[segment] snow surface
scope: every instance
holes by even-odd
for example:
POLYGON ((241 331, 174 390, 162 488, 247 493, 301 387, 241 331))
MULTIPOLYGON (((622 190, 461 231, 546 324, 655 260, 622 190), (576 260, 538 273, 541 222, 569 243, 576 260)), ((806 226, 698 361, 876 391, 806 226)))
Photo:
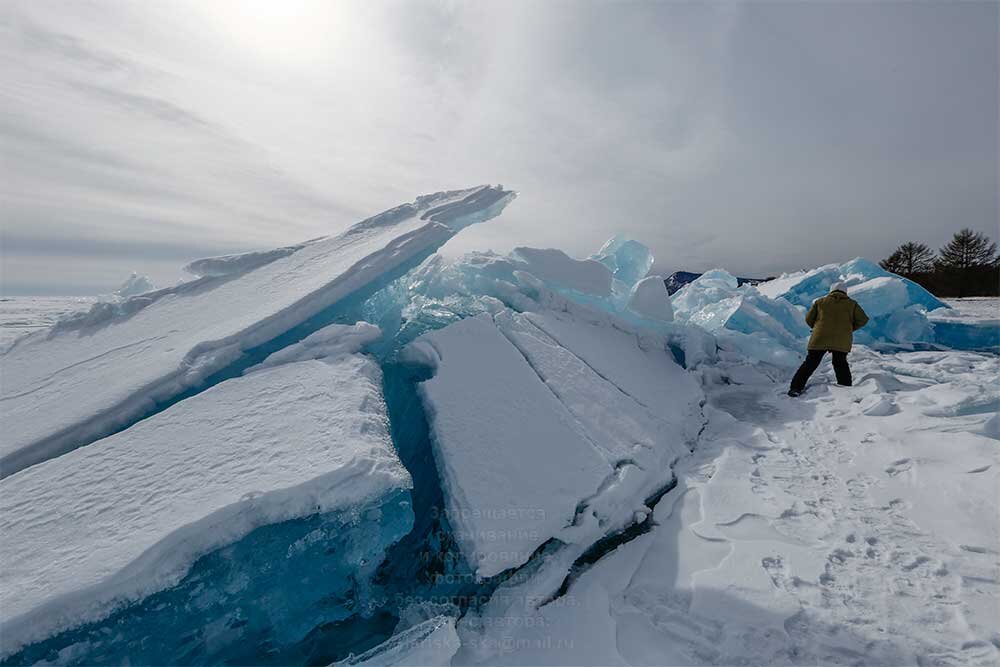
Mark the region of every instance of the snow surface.
POLYGON ((253 372, 259 369, 296 361, 340 356, 361 350, 365 345, 375 342, 381 337, 382 333, 378 327, 367 322, 359 322, 353 325, 331 324, 317 331, 301 340, 269 355, 259 364, 248 369, 245 373, 253 372))
POLYGON ((184 271, 198 277, 238 275, 254 269, 291 254, 301 249, 306 243, 269 250, 235 254, 204 258, 193 261, 183 267, 184 271))
POLYGON ((999 405, 995 380, 1000 368, 998 357, 964 352, 930 352, 881 355, 862 349, 852 357, 857 384, 851 388, 837 387, 827 366, 802 400, 792 401, 761 371, 722 363, 716 370, 739 373, 740 383, 709 385, 709 424, 693 454, 677 465, 678 486, 656 505, 654 529, 620 546, 583 572, 563 596, 547 601, 566 564, 553 561, 528 579, 497 590, 493 604, 459 622, 460 649, 453 664, 581 665, 670 664, 997 664, 1000 524, 997 515, 1000 461, 996 437, 983 434, 999 405))
POLYGON ((951 309, 933 311, 928 317, 934 327, 936 338, 947 341, 951 346, 967 349, 979 349, 1000 352, 1000 298, 993 297, 981 298, 967 298, 946 300, 951 309))
POLYGON ((455 627, 455 618, 446 616, 437 616, 400 632, 385 642, 362 654, 333 664, 337 667, 343 666, 386 667, 400 666, 405 667, 447 667, 460 646, 460 642, 455 627))
POLYGON ((984 322, 1000 322, 1000 297, 969 297, 965 298, 945 299, 945 303, 949 306, 950 310, 937 311, 932 315, 936 319, 957 319, 984 322))
POLYGON ((5 436, 0 446, 0 474, 9 475, 115 430, 236 360, 244 351, 271 340, 347 296, 384 277, 395 268, 436 249, 462 227, 495 216, 514 195, 507 190, 485 187, 429 195, 360 223, 337 236, 303 245, 296 251, 242 275, 208 278, 127 300, 125 310, 106 309, 76 325, 21 339, 0 356, 4 372, 2 403, 5 436))
MULTIPOLYGON (((19 342, 3 357, 4 423, 35 463, 0 481, 0 631, 3 654, 176 583, 195 559, 261 526, 397 493, 411 484, 390 441, 379 366, 362 348, 426 372, 416 375, 444 505, 429 540, 414 543, 470 565, 476 580, 461 590, 387 576, 382 596, 365 601, 358 626, 350 613, 325 626, 295 623, 292 641, 312 642, 335 625, 347 640, 376 626, 391 638, 341 664, 996 664, 1000 658, 1000 519, 1000 356, 938 347, 958 343, 977 347, 1000 330, 994 318, 946 306, 920 288, 860 258, 748 287, 721 269, 708 272, 668 299, 660 277, 647 277, 653 256, 637 241, 617 237, 586 261, 556 251, 521 248, 509 256, 478 252, 452 261, 434 255, 396 281, 389 280, 430 253, 460 227, 496 215, 513 193, 486 188, 424 197, 358 224, 343 235, 267 252, 205 260, 200 280, 122 300, 19 342), (826 361, 799 400, 785 396, 789 376, 804 355, 806 307, 840 279, 873 316, 850 357, 856 386, 837 387, 826 361), (166 400, 261 344, 256 364, 111 436, 63 454, 63 450, 130 421, 154 398, 166 400), (365 286, 380 287, 356 311, 398 332, 381 340, 377 327, 364 321, 309 318, 365 286), (416 590, 447 599, 406 606, 416 590), (477 596, 460 608, 451 595, 477 596)), ((389 570, 429 554, 394 550, 389 570)), ((57 651, 60 661, 94 656, 75 644, 57 651)), ((375 572, 387 544, 365 566, 344 579, 375 572)), ((399 448, 425 441, 427 435, 396 433, 399 448)), ((102 633, 130 632, 110 618, 102 633)), ((412 412, 392 427, 424 422, 412 412)), ((463 568, 419 573, 466 576, 463 568)))
POLYGON ((17 339, 28 334, 50 327, 63 316, 88 310, 98 298, 94 297, 43 297, 13 296, 0 298, 0 350, 6 349, 17 339))
POLYGON ((611 291, 612 273, 605 265, 591 259, 579 260, 571 258, 560 250, 520 247, 513 250, 513 258, 521 261, 520 267, 548 284, 566 289, 602 297, 610 297, 611 291))
POLYGON ((347 508, 410 486, 410 477, 396 455, 389 436, 379 366, 367 357, 349 353, 360 346, 360 338, 349 334, 339 356, 277 365, 222 383, 120 433, 0 480, 0 562, 0 603, 4 654, 14 652, 23 644, 100 617, 124 602, 136 600, 177 583, 198 556, 242 537, 256 527, 319 512, 347 508))

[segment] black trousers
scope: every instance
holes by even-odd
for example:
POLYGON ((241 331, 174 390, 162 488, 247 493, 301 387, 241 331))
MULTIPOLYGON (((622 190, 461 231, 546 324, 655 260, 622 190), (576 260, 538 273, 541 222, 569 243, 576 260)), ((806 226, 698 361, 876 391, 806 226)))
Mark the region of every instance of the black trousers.
MULTIPOLYGON (((827 350, 808 350, 806 358, 794 376, 791 383, 791 390, 800 391, 804 389, 809 378, 818 367, 824 355, 827 350)), ((847 359, 847 353, 835 351, 831 351, 832 361, 838 385, 852 386, 852 378, 847 359)))

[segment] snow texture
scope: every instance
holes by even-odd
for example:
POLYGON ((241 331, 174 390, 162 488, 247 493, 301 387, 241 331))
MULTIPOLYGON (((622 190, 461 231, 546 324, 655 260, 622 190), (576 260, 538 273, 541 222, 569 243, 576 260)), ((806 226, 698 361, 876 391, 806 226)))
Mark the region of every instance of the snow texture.
POLYGON ((647 337, 602 323, 583 322, 567 313, 514 313, 506 309, 493 315, 486 313, 421 336, 405 350, 407 360, 429 366, 434 376, 419 387, 430 420, 433 443, 451 518, 462 553, 482 578, 525 563, 537 548, 553 537, 565 543, 591 544, 605 534, 630 524, 645 499, 671 480, 671 465, 690 448, 700 423, 701 388, 675 361, 662 337, 647 337))
POLYGON ((364 653, 334 664, 334 667, 358 666, 362 667, 390 667, 394 666, 407 667, 417 666, 424 667, 447 667, 460 646, 460 642, 455 627, 455 618, 446 616, 437 616, 400 632, 385 642, 364 653))
POLYGON ((381 279, 396 268, 433 251, 464 226, 496 216, 515 195, 503 188, 484 187, 425 196, 362 222, 339 235, 304 245, 301 249, 241 275, 206 278, 126 300, 121 308, 106 308, 69 327, 54 327, 48 336, 40 333, 21 339, 3 353, 4 382, 2 398, 5 434, 0 450, 0 474, 9 475, 112 432, 234 362, 244 351, 269 341, 353 293, 381 279))
POLYGON ((117 605, 139 599, 178 582, 195 558, 237 540, 259 526, 321 512, 347 508, 410 486, 410 477, 397 458, 389 436, 379 367, 367 357, 350 354, 333 359, 300 361, 272 367, 218 385, 116 435, 27 469, 0 482, 0 559, 0 603, 4 654, 52 633, 103 617, 117 605))
POLYGON ((51 327, 61 318, 88 310, 97 301, 97 297, 15 297, 0 297, 0 351, 4 350, 20 337, 51 327))
POLYGON ((520 261, 519 268, 532 274, 546 283, 559 288, 576 291, 601 297, 610 297, 612 276, 610 270, 602 263, 592 260, 578 260, 571 258, 560 250, 520 247, 513 250, 513 258, 520 261))
POLYGON ((268 250, 204 258, 193 261, 183 267, 184 271, 197 277, 238 275, 249 271, 296 252, 309 243, 301 244, 268 250))
POLYGON ((335 358, 360 351, 365 346, 378 340, 383 334, 378 327, 367 322, 359 322, 353 325, 332 324, 317 331, 300 341, 271 354, 262 363, 248 369, 245 374, 259 369, 296 361, 325 358, 335 358))
POLYGON ((525 579, 500 587, 489 605, 462 618, 457 629, 462 642, 454 664, 550 665, 701 664, 901 664, 994 665, 1000 657, 996 636, 999 526, 995 495, 1000 481, 1000 457, 994 440, 984 432, 999 405, 994 380, 1000 370, 998 357, 957 351, 876 354, 861 347, 854 353, 855 387, 836 387, 828 365, 802 398, 791 402, 760 368, 721 361, 714 369, 740 380, 738 384, 709 383, 708 425, 693 454, 677 464, 678 486, 655 506, 653 530, 619 546, 582 572, 562 596, 551 598, 567 564, 551 558, 525 579))

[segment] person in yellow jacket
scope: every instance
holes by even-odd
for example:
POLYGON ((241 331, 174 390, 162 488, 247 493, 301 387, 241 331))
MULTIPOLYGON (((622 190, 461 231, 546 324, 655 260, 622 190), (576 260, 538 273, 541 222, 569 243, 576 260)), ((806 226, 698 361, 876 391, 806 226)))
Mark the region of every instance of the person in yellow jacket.
POLYGON ((853 383, 847 357, 853 342, 853 332, 865 326, 869 318, 861 306, 846 294, 844 282, 835 282, 831 287, 829 294, 816 300, 806 315, 805 322, 813 329, 808 344, 807 357, 793 377, 788 395, 793 397, 801 394, 809 378, 818 367, 825 353, 830 352, 838 385, 849 386, 853 383))

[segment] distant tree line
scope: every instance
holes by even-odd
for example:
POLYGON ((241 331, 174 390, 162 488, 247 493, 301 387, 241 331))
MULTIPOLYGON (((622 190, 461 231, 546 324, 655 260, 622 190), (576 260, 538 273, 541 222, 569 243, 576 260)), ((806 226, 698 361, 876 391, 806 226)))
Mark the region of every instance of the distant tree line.
POLYGON ((909 242, 902 244, 887 258, 879 262, 883 269, 913 280, 938 297, 1000 296, 1000 260, 997 255, 997 245, 983 234, 966 228, 956 233, 950 241, 936 253, 924 243, 909 242))

